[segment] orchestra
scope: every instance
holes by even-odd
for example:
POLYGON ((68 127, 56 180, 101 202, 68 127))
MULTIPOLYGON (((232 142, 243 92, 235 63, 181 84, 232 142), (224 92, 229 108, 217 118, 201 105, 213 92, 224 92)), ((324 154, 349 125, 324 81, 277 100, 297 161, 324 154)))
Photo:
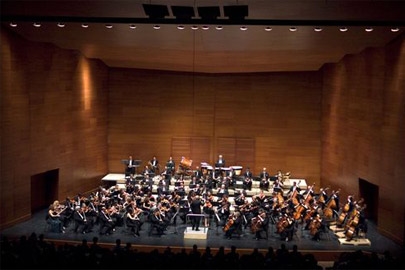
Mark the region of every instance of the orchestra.
MULTIPOLYGON (((190 174, 185 169, 191 168, 192 160, 182 157, 180 163, 184 171, 171 172, 175 161, 170 157, 162 173, 152 177, 153 173, 145 173, 140 180, 130 175, 124 186, 116 184, 110 187, 100 187, 88 196, 78 194, 72 198, 68 197, 63 203, 56 201, 49 207, 48 218, 55 224, 56 232, 65 232, 67 227, 73 225, 73 232, 86 234, 92 231, 95 226, 100 228, 96 231, 103 235, 112 235, 116 228, 125 225, 134 237, 140 237, 141 226, 146 222, 151 224, 151 229, 156 228, 158 235, 163 235, 169 226, 175 226, 177 216, 185 223, 189 221, 193 231, 200 231, 200 227, 209 228, 214 225, 218 228, 222 228, 225 238, 232 238, 233 233, 249 232, 257 239, 268 239, 269 228, 274 228, 274 233, 283 240, 291 241, 299 226, 311 236, 314 241, 318 241, 330 222, 335 222, 341 228, 349 241, 356 237, 360 231, 368 230, 364 214, 365 205, 362 199, 356 200, 353 194, 348 196, 345 204, 340 205, 339 198, 340 189, 331 191, 329 187, 317 189, 315 184, 306 187, 301 185, 301 181, 286 181, 286 176, 279 170, 272 180, 265 167, 255 178, 249 168, 243 173, 236 174, 234 168, 219 167, 223 173, 217 176, 208 170, 210 164, 203 164, 190 174), (191 213, 196 214, 188 220, 186 216, 191 213), (252 194, 252 187, 258 188, 257 192, 252 194), (170 180, 166 181, 166 174, 170 175, 170 180)), ((157 169, 158 160, 154 156, 145 168, 157 169)), ((218 165, 225 166, 225 159, 221 156, 217 161, 218 165)))

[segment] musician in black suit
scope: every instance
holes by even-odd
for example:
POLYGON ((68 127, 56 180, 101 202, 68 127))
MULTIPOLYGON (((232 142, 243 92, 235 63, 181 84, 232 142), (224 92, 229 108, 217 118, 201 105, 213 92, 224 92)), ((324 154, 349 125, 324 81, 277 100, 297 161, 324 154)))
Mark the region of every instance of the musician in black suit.
POLYGON ((197 167, 196 165, 196 170, 194 172, 193 176, 198 180, 200 180, 201 179, 203 175, 201 170, 198 165, 197 167))
POLYGON ((251 172, 250 167, 247 167, 246 170, 243 175, 245 179, 246 178, 252 178, 253 177, 253 173, 251 172))
POLYGON ((131 155, 130 155, 128 160, 127 163, 126 172, 125 170, 126 175, 134 175, 135 173, 135 165, 136 165, 135 161, 131 155))
POLYGON ((167 169, 172 173, 170 174, 174 174, 175 170, 175 163, 172 157, 173 156, 170 156, 168 161, 166 163, 167 169))
POLYGON ((242 220, 241 213, 237 211, 236 212, 230 215, 223 229, 225 232, 225 237, 226 239, 230 239, 232 238, 232 234, 235 233, 241 234, 242 232, 242 220))
POLYGON ((158 174, 159 174, 159 169, 160 167, 158 159, 157 160, 156 156, 152 156, 154 157, 149 161, 148 166, 149 164, 150 169, 155 175, 158 174))
MULTIPOLYGON (((201 200, 199 195, 194 195, 196 196, 192 197, 192 200, 190 204, 190 209, 193 215, 194 214, 200 214, 202 213, 201 208, 203 204, 201 200)), ((200 216, 191 216, 190 221, 191 219, 192 229, 193 230, 199 231, 199 226, 201 218, 200 216)))
POLYGON ((154 228, 156 228, 159 236, 163 235, 166 228, 166 225, 164 221, 160 211, 158 207, 156 207, 153 212, 149 217, 151 224, 150 230, 149 230, 148 234, 150 237, 153 229, 154 228))
POLYGON ((217 167, 221 167, 219 168, 224 167, 225 167, 225 160, 221 154, 218 156, 218 161, 217 159, 215 166, 217 167))
POLYGON ((252 218, 251 225, 251 229, 255 234, 255 240, 258 240, 263 239, 262 234, 263 231, 266 235, 265 239, 267 239, 268 238, 268 234, 269 218, 265 210, 259 210, 259 214, 256 217, 252 218))

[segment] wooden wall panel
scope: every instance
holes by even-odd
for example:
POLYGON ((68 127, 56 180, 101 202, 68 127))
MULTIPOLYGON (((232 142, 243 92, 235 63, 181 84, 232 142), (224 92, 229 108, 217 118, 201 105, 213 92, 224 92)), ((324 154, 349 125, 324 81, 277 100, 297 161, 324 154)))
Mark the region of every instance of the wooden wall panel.
POLYGON ((359 178, 363 179, 379 187, 378 210, 378 229, 403 245, 405 228, 404 224, 405 200, 403 195, 405 174, 405 155, 403 150, 405 145, 405 114, 403 109, 405 105, 405 85, 403 71, 405 67, 405 43, 403 37, 385 48, 364 50, 361 54, 345 57, 339 64, 325 66, 324 86, 322 108, 322 159, 321 172, 322 182, 341 187, 343 199, 349 193, 359 197, 359 178))
POLYGON ((31 197, 31 176, 59 168, 59 181, 55 199, 62 200, 69 196, 90 191, 100 184, 100 180, 107 172, 107 88, 107 67, 100 62, 86 59, 76 52, 60 49, 50 44, 35 43, 24 40, 2 28, 1 33, 1 117, 0 121, 1 131, 1 186, 0 227, 6 227, 31 216, 31 197))
POLYGON ((109 159, 110 171, 123 170, 120 166, 110 166, 128 155, 129 151, 142 160, 148 160, 155 154, 161 159, 165 159, 172 154, 172 138, 190 138, 190 149, 181 148, 176 154, 178 160, 183 155, 199 153, 197 157, 189 157, 196 161, 201 159, 211 164, 215 163, 219 153, 225 155, 228 165, 234 165, 238 162, 250 164, 237 164, 243 166, 250 166, 252 170, 258 171, 263 166, 268 166, 274 174, 279 169, 290 171, 298 177, 307 178, 311 181, 320 181, 320 103, 321 83, 316 72, 279 73, 269 74, 195 74, 123 69, 111 69, 109 76, 109 159), (210 145, 202 150, 197 150, 192 138, 208 138, 210 145), (246 138, 253 140, 242 147, 237 140, 246 138), (136 149, 125 149, 134 144, 135 139, 136 149), (148 97, 151 90, 153 98, 148 97), (166 145, 156 146, 160 142, 166 145), (248 152, 248 145, 253 148, 248 152), (157 154, 156 147, 161 151, 157 154), (131 96, 131 100, 124 98, 131 96))

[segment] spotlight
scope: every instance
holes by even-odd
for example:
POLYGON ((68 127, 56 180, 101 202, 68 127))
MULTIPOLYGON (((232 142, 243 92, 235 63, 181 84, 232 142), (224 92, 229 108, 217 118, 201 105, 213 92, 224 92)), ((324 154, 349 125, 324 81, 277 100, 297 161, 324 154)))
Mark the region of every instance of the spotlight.
POLYGON ((372 27, 368 27, 364 29, 366 30, 364 31, 368 32, 372 32, 374 29, 372 27))
POLYGON ((84 23, 80 26, 82 26, 82 28, 88 28, 89 26, 90 25, 84 23))
POLYGON ((248 29, 246 26, 242 26, 241 25, 240 30, 245 31, 248 29))
POLYGON ((104 26, 108 29, 114 28, 113 27, 113 25, 109 24, 107 24, 104 26))
POLYGON ((38 28, 41 27, 41 24, 36 22, 32 24, 34 25, 33 26, 38 28))
POLYGON ((179 25, 178 24, 177 29, 182 30, 186 29, 185 28, 185 26, 183 25, 179 25))
POLYGON ((264 30, 268 32, 272 31, 272 28, 270 27, 265 27, 265 29, 264 30))
POLYGON ((198 30, 198 26, 194 25, 190 27, 192 28, 190 29, 194 30, 198 30))
POLYGON ((162 27, 159 25, 155 25, 152 27, 156 30, 158 30, 162 27))
POLYGON ((395 27, 397 28, 391 28, 391 32, 398 32, 399 30, 399 28, 395 27))
POLYGON ((205 30, 209 30, 209 26, 205 25, 201 27, 203 28, 201 29, 205 30))
POLYGON ((136 25, 132 24, 130 24, 129 27, 131 29, 136 29, 136 25))
POLYGON ((63 23, 58 23, 57 26, 61 28, 65 27, 65 24, 63 23))
POLYGON ((222 30, 223 28, 223 26, 218 25, 217 27, 216 25, 216 30, 222 30))
POLYGON ((12 27, 17 27, 17 23, 12 22, 11 21, 9 25, 12 27))
POLYGON ((323 31, 323 29, 319 27, 315 27, 314 30, 315 32, 319 32, 323 31))
POLYGON ((296 32, 298 29, 295 27, 291 27, 288 29, 292 32, 296 32))
POLYGON ((338 31, 344 32, 348 31, 348 28, 346 27, 342 27, 338 29, 340 30, 338 31))

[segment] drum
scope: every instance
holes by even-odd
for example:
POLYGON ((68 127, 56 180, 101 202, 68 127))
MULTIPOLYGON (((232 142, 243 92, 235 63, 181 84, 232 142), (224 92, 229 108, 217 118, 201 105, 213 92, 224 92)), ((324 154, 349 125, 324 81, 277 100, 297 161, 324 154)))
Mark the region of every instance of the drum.
POLYGON ((229 168, 232 168, 236 176, 240 176, 242 172, 243 167, 241 166, 232 166, 229 168))
POLYGON ((184 157, 183 156, 180 162, 180 165, 184 167, 187 167, 188 168, 192 166, 192 160, 188 159, 184 157))

